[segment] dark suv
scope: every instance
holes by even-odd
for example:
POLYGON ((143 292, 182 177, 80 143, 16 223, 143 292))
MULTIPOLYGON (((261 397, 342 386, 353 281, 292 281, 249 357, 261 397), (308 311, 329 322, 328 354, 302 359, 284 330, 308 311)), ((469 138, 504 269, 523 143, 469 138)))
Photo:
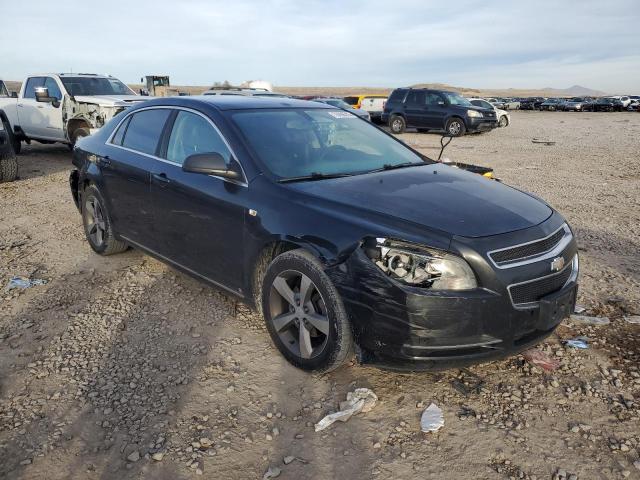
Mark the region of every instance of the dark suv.
POLYGON ((444 130, 452 136, 460 136, 468 132, 477 132, 490 130, 498 126, 496 114, 493 109, 480 108, 472 104, 465 98, 455 92, 425 89, 399 88, 393 91, 387 100, 382 117, 383 123, 387 123, 393 133, 397 134, 401 133, 408 127, 416 128, 420 131, 437 130, 444 130))

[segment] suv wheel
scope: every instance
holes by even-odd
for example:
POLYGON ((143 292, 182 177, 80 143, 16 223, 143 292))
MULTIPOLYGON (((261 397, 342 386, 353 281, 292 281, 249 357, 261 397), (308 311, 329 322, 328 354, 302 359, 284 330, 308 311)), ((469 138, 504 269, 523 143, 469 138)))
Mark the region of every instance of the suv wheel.
POLYGON ((445 128, 447 133, 452 136, 458 137, 464 135, 466 131, 465 123, 459 118, 455 117, 448 120, 445 128))
POLYGON ((84 191, 82 198, 82 217, 86 237, 92 249, 97 253, 103 255, 109 255, 125 251, 128 247, 126 243, 115 238, 114 232, 104 199, 95 185, 90 185, 84 191))
POLYGON ((354 349, 350 324, 341 299, 335 287, 314 256, 301 249, 284 252, 274 259, 269 266, 263 279, 262 290, 262 310, 267 328, 274 343, 283 356, 293 365, 304 370, 320 372, 328 372, 342 365, 354 349))
POLYGON ((400 134, 404 132, 406 127, 406 123, 403 117, 401 116, 392 116, 389 122, 389 126, 393 134, 400 134))

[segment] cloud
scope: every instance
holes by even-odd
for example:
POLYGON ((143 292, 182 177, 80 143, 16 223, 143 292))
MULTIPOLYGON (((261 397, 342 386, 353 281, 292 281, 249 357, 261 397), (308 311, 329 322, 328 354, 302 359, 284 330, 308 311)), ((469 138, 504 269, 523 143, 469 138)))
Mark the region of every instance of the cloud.
POLYGON ((167 73, 175 84, 207 84, 226 79, 236 82, 252 78, 266 78, 279 85, 325 85, 394 86, 422 82, 441 82, 473 87, 561 87, 578 84, 609 91, 639 91, 638 55, 640 11, 635 0, 530 2, 461 0, 444 5, 441 1, 407 0, 301 1, 285 0, 236 0, 229 2, 196 0, 141 2, 113 0, 97 9, 91 2, 71 1, 56 3, 55 15, 48 0, 32 0, 28 9, 15 1, 3 7, 3 35, 0 50, 5 78, 18 79, 29 73, 44 71, 88 71, 110 73, 130 83, 149 73, 167 73), (30 35, 24 35, 25 26, 29 27, 30 35))

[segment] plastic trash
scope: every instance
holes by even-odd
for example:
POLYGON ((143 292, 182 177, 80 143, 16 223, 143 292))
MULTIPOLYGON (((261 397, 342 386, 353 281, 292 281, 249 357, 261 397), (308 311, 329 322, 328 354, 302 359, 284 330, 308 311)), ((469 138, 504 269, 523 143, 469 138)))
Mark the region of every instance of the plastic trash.
POLYGON ((635 315, 633 316, 625 316, 624 318, 625 322, 632 324, 640 324, 640 315, 635 315))
POLYGON ((579 305, 576 304, 574 309, 574 313, 577 314, 581 314, 585 312, 586 310, 587 309, 583 306, 579 305))
POLYGON ((278 467, 269 467, 269 469, 265 472, 263 476, 263 480, 267 480, 278 477, 281 473, 281 469, 278 467))
POLYGON ((541 368, 546 371, 552 371, 556 370, 559 366, 559 362, 544 352, 540 350, 536 349, 531 349, 522 353, 522 355, 527 361, 533 365, 541 368))
POLYGON ((432 403, 423 411, 421 418, 421 428, 422 432, 428 433, 437 431, 444 426, 444 419, 442 410, 438 406, 432 403))
POLYGON ((606 325, 610 323, 609 317, 598 317, 582 315, 571 315, 570 319, 572 322, 585 325, 600 326, 606 325))
POLYGON ((351 392, 347 392, 347 400, 340 403, 340 411, 327 415, 315 424, 315 431, 317 432, 325 429, 337 421, 346 422, 352 416, 361 412, 365 413, 371 410, 375 405, 378 399, 374 392, 367 388, 358 388, 351 392))
POLYGON ((565 341, 564 344, 569 347, 581 349, 588 349, 589 347, 588 343, 587 342, 588 340, 584 337, 576 337, 578 338, 570 339, 565 341))
POLYGON ((32 280, 27 278, 21 277, 15 277, 11 278, 6 288, 7 291, 17 288, 21 289, 25 289, 30 288, 37 285, 43 285, 47 283, 47 281, 42 279, 34 279, 32 280))

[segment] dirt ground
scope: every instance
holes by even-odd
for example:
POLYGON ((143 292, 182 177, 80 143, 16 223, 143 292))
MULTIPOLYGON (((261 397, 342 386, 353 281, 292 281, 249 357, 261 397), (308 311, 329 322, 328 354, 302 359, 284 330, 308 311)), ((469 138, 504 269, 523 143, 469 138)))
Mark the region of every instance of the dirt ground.
MULTIPOLYGON (((444 155, 450 159, 490 166, 503 181, 543 197, 567 217, 579 239, 581 267, 579 302, 592 314, 609 316, 610 325, 595 327, 566 322, 540 348, 560 361, 559 369, 548 373, 525 362, 521 356, 460 371, 412 374, 391 373, 353 363, 327 376, 310 376, 288 365, 271 344, 259 318, 224 295, 134 250, 104 259, 92 252, 83 237, 81 221, 69 194, 70 153, 65 146, 26 145, 20 158, 20 180, 0 186, 0 477, 12 479, 172 479, 195 478, 261 479, 270 467, 283 479, 349 478, 524 479, 576 478, 587 479, 640 478, 640 327, 623 319, 640 311, 640 114, 512 112, 512 126, 488 133, 455 139, 444 155), (313 424, 336 407, 354 387, 370 387, 380 398, 373 410, 315 434, 313 424), (420 433, 420 414, 432 401, 444 410, 445 426, 437 433, 420 433), (25 290, 4 288, 14 274, 48 281, 25 290), (561 341, 581 334, 590 338, 589 350, 568 349, 561 341), (532 143, 533 138, 556 143, 532 143)), ((439 135, 408 133, 401 137, 430 156, 438 156, 439 135)))

